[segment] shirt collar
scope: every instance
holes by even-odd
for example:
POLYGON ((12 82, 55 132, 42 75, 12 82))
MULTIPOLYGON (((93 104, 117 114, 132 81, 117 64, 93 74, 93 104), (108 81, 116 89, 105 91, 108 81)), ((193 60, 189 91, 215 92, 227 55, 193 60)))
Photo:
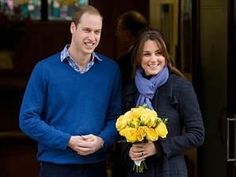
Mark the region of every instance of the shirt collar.
MULTIPOLYGON (((68 49, 69 49, 70 44, 67 44, 61 52, 60 58, 61 62, 62 62, 69 57, 69 58, 73 59, 69 53, 68 49)), ((97 60, 98 61, 102 61, 102 60, 94 51, 92 54, 92 61, 97 60)))

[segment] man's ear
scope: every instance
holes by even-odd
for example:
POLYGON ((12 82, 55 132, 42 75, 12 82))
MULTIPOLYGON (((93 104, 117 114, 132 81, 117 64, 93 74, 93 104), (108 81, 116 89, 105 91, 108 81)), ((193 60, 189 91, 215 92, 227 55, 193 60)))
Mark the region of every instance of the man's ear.
POLYGON ((75 32, 77 27, 76 26, 74 22, 72 22, 70 26, 70 30, 72 34, 73 33, 75 32))

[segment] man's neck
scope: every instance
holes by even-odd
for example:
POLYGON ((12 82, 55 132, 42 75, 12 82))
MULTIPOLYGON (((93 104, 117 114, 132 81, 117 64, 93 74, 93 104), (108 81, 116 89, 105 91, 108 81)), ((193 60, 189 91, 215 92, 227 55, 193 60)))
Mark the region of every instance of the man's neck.
POLYGON ((86 54, 79 52, 78 52, 74 50, 72 50, 74 49, 70 47, 69 50, 68 48, 69 53, 73 59, 79 67, 80 69, 84 69, 87 65, 91 59, 92 54, 86 54))

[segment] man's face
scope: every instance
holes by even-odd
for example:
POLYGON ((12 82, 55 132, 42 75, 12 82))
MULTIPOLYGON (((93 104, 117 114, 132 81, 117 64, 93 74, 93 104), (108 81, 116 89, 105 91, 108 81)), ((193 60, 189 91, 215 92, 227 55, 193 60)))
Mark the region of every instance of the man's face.
POLYGON ((79 52, 80 52, 84 55, 91 54, 95 49, 98 45, 100 40, 102 28, 102 17, 98 15, 94 14, 84 13, 81 17, 80 21, 77 26, 73 22, 71 25, 72 41, 71 45, 79 52))

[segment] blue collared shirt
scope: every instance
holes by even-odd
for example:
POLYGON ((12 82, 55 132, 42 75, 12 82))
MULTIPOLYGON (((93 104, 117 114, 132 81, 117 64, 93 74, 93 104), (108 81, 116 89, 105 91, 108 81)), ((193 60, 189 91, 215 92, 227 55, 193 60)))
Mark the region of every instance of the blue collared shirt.
POLYGON ((95 52, 92 53, 92 55, 91 59, 88 63, 84 69, 80 69, 76 62, 75 61, 71 56, 69 53, 68 48, 69 48, 69 44, 67 44, 61 52, 60 58, 62 63, 65 60, 67 60, 69 65, 76 71, 82 74, 86 72, 94 65, 94 61, 96 60, 98 61, 102 61, 102 59, 97 56, 95 52))

